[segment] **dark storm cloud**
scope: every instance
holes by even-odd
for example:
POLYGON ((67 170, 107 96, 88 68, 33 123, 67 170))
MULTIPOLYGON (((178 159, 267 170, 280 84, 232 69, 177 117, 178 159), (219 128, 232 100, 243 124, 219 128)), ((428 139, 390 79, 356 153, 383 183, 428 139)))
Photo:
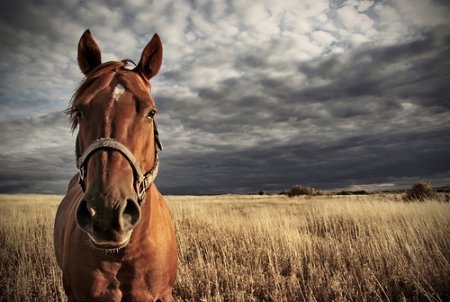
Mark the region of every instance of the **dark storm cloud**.
POLYGON ((316 144, 312 143, 295 144, 266 148, 262 147, 232 152, 220 151, 204 155, 175 156, 162 169, 160 180, 162 190, 180 194, 197 193, 195 194, 238 192, 255 192, 259 190, 281 190, 298 183, 325 188, 343 188, 362 183, 374 184, 392 181, 399 186, 409 185, 413 181, 417 181, 424 178, 430 179, 430 175, 448 178, 450 166, 447 159, 450 146, 450 136, 448 131, 417 133, 406 135, 393 134, 382 137, 353 137, 333 143, 316 144), (167 173, 179 170, 183 173, 167 173), (170 186, 170 178, 176 185, 170 186), (402 179, 407 179, 408 183, 403 183, 402 179), (389 170, 389 177, 385 176, 389 170))
MULTIPOLYGON (((440 32, 429 32, 423 38, 399 45, 383 47, 375 47, 359 49, 347 57, 347 61, 343 63, 339 62, 340 57, 336 56, 322 61, 308 62, 300 65, 298 70, 310 78, 320 77, 325 80, 329 79, 333 80, 330 84, 304 89, 298 92, 297 98, 323 101, 343 97, 357 97, 367 95, 395 95, 396 97, 431 98, 448 107, 448 86, 446 82, 450 65, 450 59, 448 55, 450 48, 448 41, 450 35, 441 36, 440 32)), ((449 26, 446 30, 447 34, 449 26)))
MULTIPOLYGON (((236 65, 250 75, 227 79, 219 83, 214 87, 203 87, 196 90, 197 95, 200 100, 192 104, 189 99, 176 101, 176 96, 169 97, 162 95, 160 100, 164 108, 170 109, 171 101, 186 107, 180 112, 189 114, 178 116, 184 123, 190 124, 195 129, 195 123, 200 124, 213 115, 211 131, 224 132, 220 127, 227 123, 227 127, 241 126, 246 124, 261 125, 264 121, 272 123, 294 117, 300 120, 309 119, 322 121, 339 118, 357 118, 361 116, 379 124, 376 119, 390 117, 386 122, 405 119, 405 104, 412 104, 420 107, 415 109, 416 114, 439 121, 449 104, 447 80, 450 60, 445 54, 449 53, 449 45, 444 43, 448 37, 439 37, 431 33, 424 38, 401 45, 382 47, 367 46, 352 53, 334 56, 323 60, 317 59, 302 63, 297 69, 308 79, 320 78, 328 83, 321 85, 304 85, 284 79, 271 78, 269 74, 258 77, 251 73, 253 69, 241 63, 247 58, 236 58, 236 65), (325 115, 321 119, 320 108, 325 115), (311 105, 318 104, 314 109, 311 105)), ((170 76, 179 80, 180 76, 172 72, 170 76)))
POLYGON ((9 143, 0 146, 0 161, 1 165, 0 182, 0 192, 30 192, 63 193, 67 185, 67 181, 75 171, 75 163, 73 147, 74 140, 67 128, 68 121, 64 113, 60 112, 37 117, 18 119, 13 119, 0 123, 1 132, 0 141, 9 143))
MULTIPOLYGON (((189 157, 191 161, 186 165, 196 167, 188 178, 192 183, 179 191, 185 193, 199 186, 199 192, 211 192, 212 183, 222 183, 216 192, 225 192, 233 189, 244 191, 268 188, 277 189, 296 183, 306 183, 322 187, 344 187, 359 183, 379 183, 388 180, 403 186, 402 179, 433 178, 434 173, 448 179, 450 166, 445 162, 450 146, 447 142, 450 135, 448 105, 448 72, 450 66, 448 36, 443 28, 436 28, 409 42, 381 47, 370 44, 347 53, 330 56, 324 59, 315 59, 298 64, 298 72, 310 80, 318 78, 327 84, 310 87, 284 79, 272 78, 270 74, 259 74, 267 65, 263 55, 254 54, 237 57, 234 65, 236 69, 244 71, 246 76, 226 79, 213 87, 202 87, 196 91, 201 101, 197 106, 187 103, 189 115, 178 118, 193 131, 206 125, 210 126, 209 132, 220 135, 232 145, 236 134, 243 130, 254 134, 253 139, 259 143, 249 148, 239 140, 234 147, 223 152, 218 147, 210 154, 189 157), (205 177, 206 171, 214 171, 217 178, 205 177), (290 129, 293 133, 287 139, 279 139, 290 129), (205 116, 212 120, 205 124, 205 116)), ((173 72, 168 76, 177 80, 183 80, 183 75, 173 72)), ((183 166, 182 157, 172 163, 179 162, 181 171, 183 166)))
POLYGON ((444 184, 450 180, 450 168, 446 159, 449 148, 449 99, 450 41, 449 6, 443 2, 402 1, 270 1, 266 3, 223 1, 169 1, 150 3, 138 0, 121 3, 114 1, 67 1, 48 1, 45 5, 22 1, 1 3, 0 51, 4 59, 0 64, 0 141, 0 192, 63 192, 75 171, 73 151, 74 138, 70 133, 70 125, 62 112, 67 106, 74 89, 82 78, 76 62, 76 46, 83 31, 90 27, 102 50, 103 60, 130 58, 138 61, 141 51, 154 32, 158 32, 164 43, 164 62, 160 73, 152 82, 152 92, 157 103, 160 135, 166 148, 161 155, 161 168, 157 183, 163 193, 220 193, 268 190, 279 191, 299 182, 324 188, 404 186, 419 179, 431 179, 436 184, 444 184))

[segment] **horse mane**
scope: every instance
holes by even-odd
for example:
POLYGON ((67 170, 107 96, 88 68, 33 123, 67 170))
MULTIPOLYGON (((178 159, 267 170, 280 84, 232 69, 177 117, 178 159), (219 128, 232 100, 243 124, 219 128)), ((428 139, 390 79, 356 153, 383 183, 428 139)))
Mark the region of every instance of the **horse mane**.
POLYGON ((71 128, 72 132, 77 128, 78 124, 78 120, 76 116, 78 102, 80 98, 93 83, 96 80, 100 77, 108 73, 112 72, 116 73, 120 70, 125 70, 129 62, 136 66, 136 64, 131 60, 127 59, 120 61, 114 61, 106 62, 98 66, 91 71, 81 82, 77 88, 72 96, 68 107, 65 112, 69 117, 72 125, 71 128))

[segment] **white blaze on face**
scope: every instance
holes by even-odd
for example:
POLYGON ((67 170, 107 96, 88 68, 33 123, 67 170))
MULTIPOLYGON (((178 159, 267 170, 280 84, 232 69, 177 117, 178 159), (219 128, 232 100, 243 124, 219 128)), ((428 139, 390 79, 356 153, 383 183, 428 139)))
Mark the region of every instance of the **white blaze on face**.
POLYGON ((120 97, 124 94, 125 90, 125 88, 120 84, 118 84, 114 89, 112 94, 112 98, 116 101, 119 101, 120 97))

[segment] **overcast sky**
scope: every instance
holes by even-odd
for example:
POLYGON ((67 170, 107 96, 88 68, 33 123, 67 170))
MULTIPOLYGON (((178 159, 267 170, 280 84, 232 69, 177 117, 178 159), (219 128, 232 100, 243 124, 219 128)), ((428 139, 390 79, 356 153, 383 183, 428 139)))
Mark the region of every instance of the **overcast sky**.
POLYGON ((131 58, 138 61, 143 48, 156 31, 164 44, 164 61, 159 75, 152 80, 153 94, 159 109, 158 117, 160 136, 164 145, 157 185, 164 194, 200 194, 279 191, 298 183, 325 189, 345 188, 384 189, 409 186, 417 180, 430 180, 436 185, 448 184, 450 180, 450 7, 447 1, 410 0, 372 1, 269 0, 265 1, 115 1, 34 1, 0 1, 0 192, 31 192, 64 193, 68 182, 75 172, 74 140, 67 117, 63 112, 82 77, 76 62, 77 43, 85 29, 90 28, 102 51, 103 61, 131 58))

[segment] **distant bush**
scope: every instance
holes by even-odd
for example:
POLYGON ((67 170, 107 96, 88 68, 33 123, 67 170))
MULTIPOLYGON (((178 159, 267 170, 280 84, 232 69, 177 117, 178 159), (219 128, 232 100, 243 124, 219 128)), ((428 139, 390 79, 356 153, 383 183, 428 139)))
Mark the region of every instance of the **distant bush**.
POLYGON ((450 193, 450 184, 448 184, 448 185, 440 187, 435 188, 436 192, 439 193, 450 193))
POLYGON ((430 182, 419 182, 414 184, 413 184, 411 188, 410 189, 406 191, 406 195, 404 196, 404 200, 407 201, 423 201, 427 199, 437 198, 437 194, 432 185, 430 182))
POLYGON ((314 196, 321 195, 321 192, 318 190, 312 187, 299 185, 294 185, 288 193, 287 191, 287 195, 290 197, 304 195, 310 196, 314 196))
POLYGON ((345 191, 341 191, 337 193, 335 194, 337 195, 367 195, 371 194, 371 193, 365 190, 346 191, 344 190, 345 191))

